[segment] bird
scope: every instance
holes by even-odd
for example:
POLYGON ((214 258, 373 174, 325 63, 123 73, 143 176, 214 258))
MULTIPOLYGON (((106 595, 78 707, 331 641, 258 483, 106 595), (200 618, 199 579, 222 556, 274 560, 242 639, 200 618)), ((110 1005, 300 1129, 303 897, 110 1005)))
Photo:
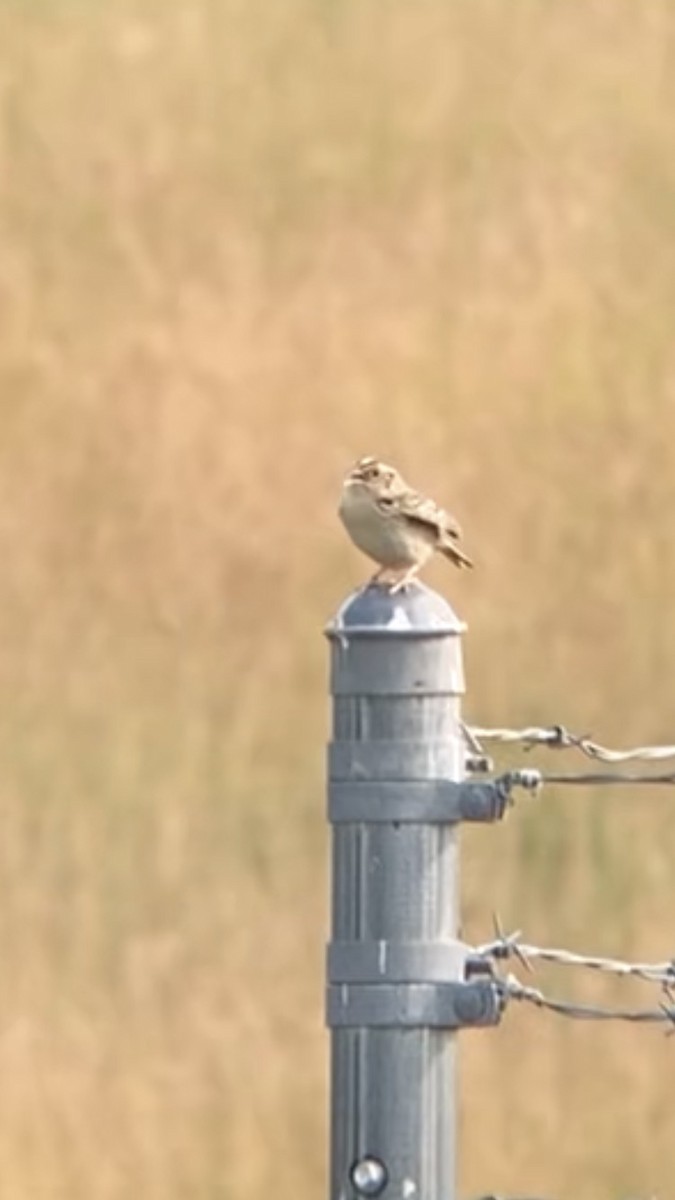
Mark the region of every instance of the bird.
POLYGON ((386 585, 393 594, 409 584, 435 552, 439 552, 460 568, 473 568, 472 561, 458 544, 463 532, 456 520, 434 502, 412 488, 395 468, 369 455, 359 459, 345 475, 338 510, 339 516, 351 539, 358 548, 379 565, 369 584, 386 585))

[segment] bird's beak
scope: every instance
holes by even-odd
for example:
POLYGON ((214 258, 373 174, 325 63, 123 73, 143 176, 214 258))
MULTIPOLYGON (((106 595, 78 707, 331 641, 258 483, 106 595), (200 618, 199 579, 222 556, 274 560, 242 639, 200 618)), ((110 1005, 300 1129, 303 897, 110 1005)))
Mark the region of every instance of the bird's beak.
POLYGON ((366 470, 374 464, 375 460, 369 457, 365 457, 358 460, 351 469, 347 477, 351 481, 364 481, 366 470))
POLYGON ((359 482, 363 481, 364 476, 362 467, 357 463, 347 472, 346 479, 347 482, 359 482))

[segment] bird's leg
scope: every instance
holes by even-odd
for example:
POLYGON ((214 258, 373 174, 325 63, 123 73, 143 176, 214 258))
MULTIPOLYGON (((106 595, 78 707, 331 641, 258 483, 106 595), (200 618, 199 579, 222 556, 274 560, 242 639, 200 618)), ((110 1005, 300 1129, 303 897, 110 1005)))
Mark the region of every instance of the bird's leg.
POLYGON ((386 567, 380 566, 373 576, 369 579, 367 586, 369 587, 374 586, 378 586, 382 582, 383 576, 386 572, 386 567))
POLYGON ((392 595, 397 593, 405 588, 415 578, 421 567, 422 563, 415 563, 405 571, 403 575, 390 586, 389 590, 392 595))

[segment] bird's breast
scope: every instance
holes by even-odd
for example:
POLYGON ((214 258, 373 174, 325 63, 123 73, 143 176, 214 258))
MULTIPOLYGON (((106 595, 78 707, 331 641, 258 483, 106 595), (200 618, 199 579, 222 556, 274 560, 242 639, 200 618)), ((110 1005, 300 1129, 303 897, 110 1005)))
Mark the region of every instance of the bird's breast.
POLYGON ((432 549, 430 545, 427 551, 428 539, 423 537, 417 528, 397 511, 383 512, 378 506, 375 497, 359 484, 345 485, 339 506, 339 514, 353 542, 365 553, 381 565, 389 567, 409 567, 432 549))

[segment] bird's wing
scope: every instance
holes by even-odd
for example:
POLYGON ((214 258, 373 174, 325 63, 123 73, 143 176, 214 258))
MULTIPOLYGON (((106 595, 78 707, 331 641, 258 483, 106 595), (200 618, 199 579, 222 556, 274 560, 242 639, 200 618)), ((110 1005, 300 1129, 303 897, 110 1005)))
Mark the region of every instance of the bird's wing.
POLYGON ((398 493, 378 498, 378 505, 383 513, 390 514, 396 513, 405 517, 412 521, 434 529, 440 536, 444 534, 454 539, 460 539, 463 534, 458 523, 452 516, 429 499, 411 490, 406 490, 398 493))

